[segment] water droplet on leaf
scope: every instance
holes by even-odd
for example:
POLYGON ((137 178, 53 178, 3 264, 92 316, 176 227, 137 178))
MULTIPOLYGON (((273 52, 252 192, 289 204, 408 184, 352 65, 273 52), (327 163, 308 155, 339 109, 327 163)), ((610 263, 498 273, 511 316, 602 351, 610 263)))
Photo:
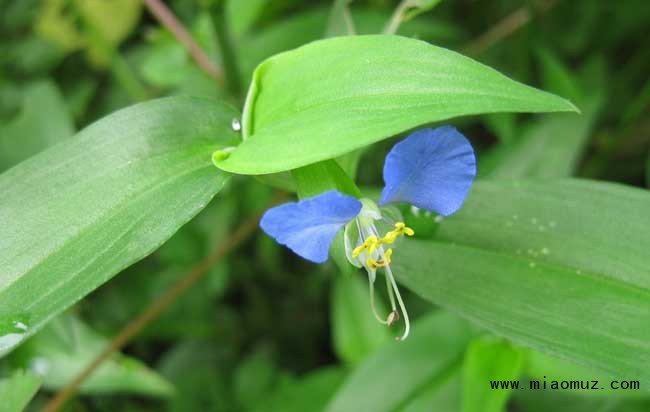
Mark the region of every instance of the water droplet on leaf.
POLYGON ((241 131, 241 124, 238 118, 233 118, 231 124, 232 129, 237 132, 241 131))

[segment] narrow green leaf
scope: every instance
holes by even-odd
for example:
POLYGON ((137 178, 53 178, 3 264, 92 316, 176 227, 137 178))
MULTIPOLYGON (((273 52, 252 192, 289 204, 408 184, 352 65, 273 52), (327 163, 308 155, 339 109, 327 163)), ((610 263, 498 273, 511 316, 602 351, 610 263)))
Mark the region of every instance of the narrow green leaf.
POLYGON ((536 52, 540 67, 540 74, 542 78, 542 84, 544 88, 552 92, 565 96, 575 102, 581 102, 584 94, 578 80, 562 62, 552 51, 546 48, 538 48, 536 52))
MULTIPOLYGON (((69 314, 63 314, 51 322, 17 350, 14 356, 22 367, 29 368, 42 377, 44 388, 51 390, 61 389, 71 382, 91 362, 102 352, 109 343, 108 339, 104 338, 85 324, 76 316, 69 314)), ((80 392, 88 394, 131 393, 165 398, 173 393, 173 388, 170 383, 149 368, 139 360, 118 353, 103 363, 80 387, 80 392)))
POLYGON ((526 177, 543 178, 556 178, 569 177, 573 175, 598 117, 603 101, 602 96, 593 96, 583 101, 581 115, 559 114, 538 120, 527 128, 519 138, 513 142, 502 144, 486 154, 480 159, 479 166, 480 174, 487 177, 502 178, 522 178, 526 177))
POLYGON ((650 241, 647 228, 650 194, 646 191, 614 184, 569 179, 552 182, 518 181, 510 182, 477 182, 461 211, 441 223, 435 241, 425 240, 406 241, 393 256, 394 272, 410 288, 427 299, 456 311, 498 334, 529 347, 630 379, 640 379, 643 386, 650 387, 650 372, 646 366, 650 361, 650 271, 648 264, 650 241))
POLYGON ((469 325, 448 312, 438 311, 433 314, 419 320, 415 323, 411 334, 407 340, 400 342, 389 342, 359 365, 338 391, 326 409, 327 412, 350 411, 362 411, 385 412, 399 410, 407 405, 425 387, 438 383, 443 384, 447 382, 450 371, 456 369, 460 363, 466 346, 472 335, 469 325))
POLYGON ((371 35, 338 37, 313 43, 268 59, 256 69, 246 102, 243 118, 243 143, 226 158, 216 163, 224 170, 245 174, 264 174, 287 170, 335 157, 426 123, 472 114, 519 111, 523 112, 572 111, 576 108, 566 100, 518 83, 481 64, 454 52, 417 40, 396 36, 371 35))
POLYGON ((229 0, 225 2, 226 18, 231 27, 233 32, 236 36, 240 36, 249 30, 262 13, 267 5, 268 0, 229 0))
POLYGON ((490 385, 490 381, 508 381, 517 380, 522 372, 524 355, 506 341, 497 339, 491 336, 486 336, 473 341, 468 348, 463 365, 462 396, 462 412, 498 412, 505 411, 506 404, 511 394, 511 389, 493 389, 490 385))
POLYGON ((30 372, 18 370, 8 377, 0 380, 0 412, 22 412, 30 400, 36 393, 41 383, 41 381, 38 376, 30 372))
POLYGON ((321 368, 293 382, 284 384, 278 389, 267 399, 259 403, 259 407, 252 409, 257 412, 294 412, 317 411, 322 411, 329 399, 344 379, 345 374, 342 368, 321 368))
POLYGON ((45 322, 71 305, 131 264, 152 252, 204 207, 226 182, 227 176, 212 166, 210 157, 213 150, 235 143, 238 137, 229 127, 236 110, 218 102, 200 99, 178 97, 157 100, 133 106, 115 113, 86 128, 75 137, 47 150, 0 175, 0 226, 4 229, 0 241, 0 303, 0 355, 6 352, 39 329, 45 322))
POLYGON ((460 374, 461 370, 460 365, 452 369, 447 375, 426 384, 422 387, 414 394, 410 398, 402 407, 397 410, 400 412, 430 412, 433 404, 436 412, 460 412, 461 402, 461 379, 460 374))
POLYGON ((18 114, 8 122, 0 125, 0 172, 5 170, 36 154, 50 146, 71 137, 74 133, 73 123, 62 95, 54 83, 50 81, 42 80, 26 85, 21 91, 22 104, 18 114))
MULTIPOLYGON (((333 281, 331 293, 331 316, 333 347, 339 358, 349 364, 357 364, 373 352, 390 337, 389 329, 374 318, 371 308, 368 282, 363 280, 360 276, 336 276, 333 281)), ((384 314, 388 313, 381 301, 375 298, 375 304, 379 313, 384 314)))

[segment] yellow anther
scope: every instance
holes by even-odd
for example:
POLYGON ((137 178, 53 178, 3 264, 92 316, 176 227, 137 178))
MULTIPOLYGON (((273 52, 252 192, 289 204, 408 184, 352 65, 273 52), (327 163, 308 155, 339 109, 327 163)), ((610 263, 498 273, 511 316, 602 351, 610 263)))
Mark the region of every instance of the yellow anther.
POLYGON ((384 258, 377 260, 370 258, 366 259, 366 264, 369 268, 374 269, 385 267, 389 264, 391 263, 392 249, 388 249, 384 252, 385 258, 384 260, 384 258))
POLYGON ((375 252, 377 248, 380 244, 380 240, 374 235, 372 235, 365 239, 365 241, 354 249, 353 248, 352 255, 354 258, 358 257, 365 250, 367 254, 371 254, 375 252))
POLYGON ((394 243, 397 238, 402 235, 412 236, 415 234, 414 230, 408 227, 402 222, 398 222, 394 224, 395 229, 386 233, 380 240, 381 243, 386 244, 390 244, 394 243))

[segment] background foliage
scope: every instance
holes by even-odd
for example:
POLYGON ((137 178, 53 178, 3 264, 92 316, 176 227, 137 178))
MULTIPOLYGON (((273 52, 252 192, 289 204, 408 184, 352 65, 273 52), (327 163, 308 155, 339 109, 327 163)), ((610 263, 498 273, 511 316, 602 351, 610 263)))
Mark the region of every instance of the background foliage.
POLYGON ((352 411, 645 411, 650 409, 650 237, 648 233, 650 202, 650 50, 645 43, 650 25, 650 9, 643 0, 617 2, 484 0, 434 1, 171 0, 167 4, 206 56, 202 62, 151 13, 156 2, 124 0, 0 0, 0 354, 0 411, 40 410, 120 335, 126 325, 199 268, 206 275, 170 300, 171 305, 101 364, 64 408, 71 411, 352 411), (442 121, 458 126, 478 150, 479 178, 462 210, 448 219, 401 210, 419 237, 402 245, 394 268, 415 323, 411 338, 401 344, 392 341, 397 332, 377 324, 370 313, 365 276, 341 264, 335 250, 329 264, 316 267, 295 256, 258 231, 238 231, 277 200, 278 189, 303 196, 333 185, 350 192, 350 176, 367 195, 377 194, 384 157, 395 140, 382 140, 420 125, 442 121), (489 379, 545 379, 640 380, 641 391, 489 390, 489 379), (352 34, 375 34, 386 30, 459 52, 514 79, 570 100, 582 113, 537 114, 494 113, 572 110, 571 102, 514 83, 455 54, 403 38, 341 38, 277 56, 258 67, 266 58, 319 39, 352 34), (217 169, 210 160, 212 151, 240 143, 230 120, 252 115, 243 133, 255 135, 217 169), (402 94, 381 101, 365 95, 356 72, 402 94), (435 115, 423 109, 441 89, 447 94, 435 115), (460 92, 473 87, 492 93, 478 98, 460 92), (255 92, 255 106, 243 107, 250 84, 255 92), (380 56, 386 63, 366 68, 363 61, 380 56), (256 177, 232 175, 222 170, 238 173, 275 173, 256 177), (340 74, 328 83, 318 81, 331 71, 340 74), (345 105, 331 100, 346 95, 345 105), (319 161, 318 165, 286 172, 319 161))

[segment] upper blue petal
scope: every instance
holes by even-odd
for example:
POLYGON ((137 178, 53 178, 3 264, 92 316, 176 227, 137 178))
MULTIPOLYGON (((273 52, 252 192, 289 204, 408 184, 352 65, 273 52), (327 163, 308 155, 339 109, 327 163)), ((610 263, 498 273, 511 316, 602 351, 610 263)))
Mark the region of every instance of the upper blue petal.
POLYGON ((362 207, 361 201, 333 190, 310 198, 304 199, 296 203, 287 203, 267 210, 261 220, 260 225, 262 229, 279 243, 287 246, 297 254, 315 263, 324 263, 327 259, 330 246, 338 231, 346 224, 358 215, 362 207))
POLYGON ((420 208, 432 211, 446 216, 452 214, 460 208, 476 175, 476 162, 472 146, 465 137, 452 126, 444 126, 434 129, 423 129, 413 133, 393 147, 386 158, 383 172, 385 185, 379 205, 397 202, 407 202, 420 208))

